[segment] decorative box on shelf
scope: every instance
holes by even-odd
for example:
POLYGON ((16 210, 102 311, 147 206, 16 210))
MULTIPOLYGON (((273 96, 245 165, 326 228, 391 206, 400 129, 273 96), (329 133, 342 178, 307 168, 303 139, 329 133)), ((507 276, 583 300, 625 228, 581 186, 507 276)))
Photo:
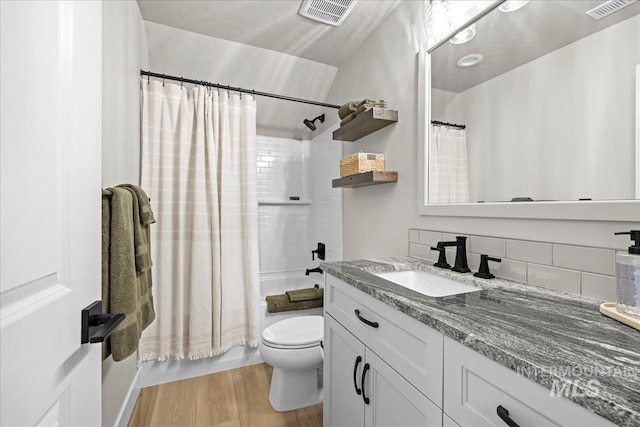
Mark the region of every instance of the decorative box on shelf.
POLYGON ((384 154, 358 152, 349 156, 345 157, 340 160, 340 176, 344 177, 371 171, 377 171, 381 172, 385 170, 385 165, 384 154))

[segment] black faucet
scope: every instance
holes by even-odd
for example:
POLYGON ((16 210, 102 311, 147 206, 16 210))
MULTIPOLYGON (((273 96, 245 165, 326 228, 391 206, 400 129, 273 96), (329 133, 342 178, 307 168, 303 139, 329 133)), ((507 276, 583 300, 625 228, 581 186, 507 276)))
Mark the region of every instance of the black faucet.
POLYGON ((446 254, 446 250, 444 246, 443 247, 442 242, 439 242, 436 247, 431 247, 431 250, 438 251, 439 251, 439 255, 438 260, 434 265, 435 267, 449 269, 451 268, 451 265, 447 263, 446 254))
POLYGON ((488 255, 482 254, 478 272, 474 274, 474 276, 486 279, 490 279, 496 276, 491 273, 489 269, 488 261, 501 262, 500 258, 489 257, 488 255))
POLYGON ((319 267, 311 269, 306 269, 305 275, 307 275, 307 276, 311 273, 318 273, 322 274, 323 272, 323 270, 319 267))
MULTIPOLYGON (((450 246, 456 246, 456 256, 454 266, 450 269, 453 271, 462 273, 466 273, 471 271, 468 266, 467 258, 466 253, 466 236, 456 236, 456 241, 446 242, 438 242, 437 247, 445 249, 443 248, 450 246)), ((446 264, 446 258, 445 261, 446 264)))

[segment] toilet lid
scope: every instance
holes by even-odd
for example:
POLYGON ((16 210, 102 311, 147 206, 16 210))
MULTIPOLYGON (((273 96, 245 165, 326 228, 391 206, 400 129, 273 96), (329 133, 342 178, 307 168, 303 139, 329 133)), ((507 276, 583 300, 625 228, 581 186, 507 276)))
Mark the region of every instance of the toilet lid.
POLYGON ((298 316, 277 322, 263 330, 262 335, 262 339, 266 342, 278 346, 294 347, 314 344, 320 342, 323 338, 323 316, 298 316))

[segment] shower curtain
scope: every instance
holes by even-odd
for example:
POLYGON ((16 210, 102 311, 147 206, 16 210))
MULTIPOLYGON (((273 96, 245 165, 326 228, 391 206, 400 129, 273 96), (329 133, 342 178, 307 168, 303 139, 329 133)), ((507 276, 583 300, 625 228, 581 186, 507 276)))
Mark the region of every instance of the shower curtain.
POLYGON ((469 203, 469 188, 466 131, 462 129, 458 129, 442 126, 431 125, 429 144, 429 184, 428 188, 429 202, 433 204, 446 203, 469 203))
POLYGON ((237 345, 257 346, 260 340, 258 227, 257 220, 256 105, 253 97, 198 87, 188 90, 178 85, 142 79, 142 151, 141 158, 142 186, 148 191, 157 220, 157 226, 151 230, 151 246, 154 259, 153 295, 157 315, 156 320, 144 331, 139 348, 140 360, 196 359, 217 355, 237 345))

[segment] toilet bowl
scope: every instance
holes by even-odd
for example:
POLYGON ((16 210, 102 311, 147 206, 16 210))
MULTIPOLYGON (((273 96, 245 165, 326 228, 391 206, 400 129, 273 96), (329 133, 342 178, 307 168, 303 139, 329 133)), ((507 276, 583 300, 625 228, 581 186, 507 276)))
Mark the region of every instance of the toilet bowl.
POLYGON ((273 372, 269 396, 270 404, 278 412, 293 410, 317 404, 322 401, 322 389, 319 379, 319 369, 323 363, 323 351, 321 345, 324 329, 322 316, 298 316, 277 322, 263 330, 259 350, 264 361, 273 367, 273 372))

